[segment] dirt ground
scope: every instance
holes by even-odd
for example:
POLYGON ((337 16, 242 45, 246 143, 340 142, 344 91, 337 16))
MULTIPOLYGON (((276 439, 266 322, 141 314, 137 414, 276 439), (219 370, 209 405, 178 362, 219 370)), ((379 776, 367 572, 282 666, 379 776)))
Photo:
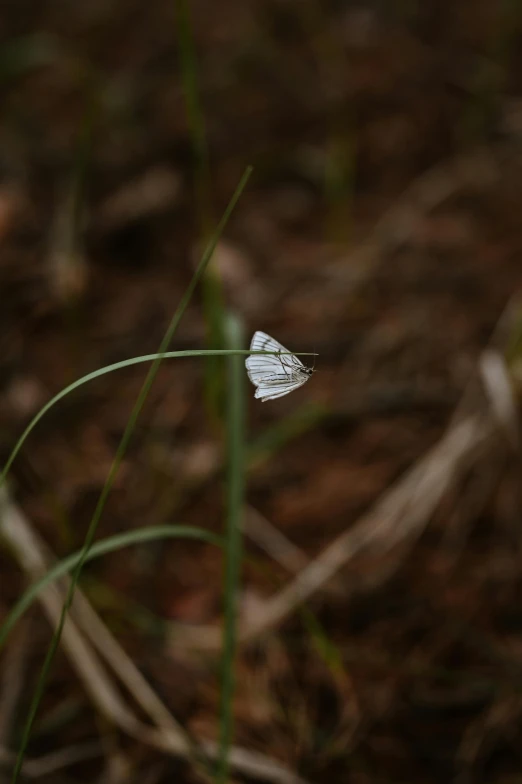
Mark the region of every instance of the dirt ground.
MULTIPOLYGON (((0 450, 3 461, 36 411, 63 387, 97 367, 155 351, 200 257, 204 232, 218 220, 248 163, 255 170, 211 261, 225 309, 240 316, 247 344, 256 329, 264 330, 295 351, 317 351, 316 374, 299 391, 262 405, 248 385, 248 478, 241 610, 244 628, 261 623, 273 598, 299 578, 309 587, 307 567, 335 541, 340 560, 331 578, 308 590, 239 646, 234 744, 281 764, 307 782, 508 784, 519 780, 522 763, 522 580, 520 466, 516 409, 521 380, 513 370, 511 397, 500 413, 496 389, 517 364, 518 328, 512 305, 522 277, 522 12, 517 3, 478 0, 372 1, 259 0, 189 3, 205 142, 199 148, 190 129, 180 64, 180 17, 175 2, 22 0, 2 8, 0 58, 0 450), (347 535, 370 537, 350 556, 347 535), (286 539, 270 547, 272 526, 286 539), (451 440, 460 421, 472 429, 451 440), (396 482, 402 489, 400 499, 386 495, 396 482)), ((85 595, 180 725, 196 739, 218 738, 219 681, 215 645, 203 643, 204 631, 216 632, 222 619, 222 555, 209 544, 171 540, 121 550, 87 565, 81 581, 85 595)), ((223 421, 209 400, 203 361, 185 359, 163 363, 101 520, 97 539, 143 526, 182 523, 221 533, 224 523, 223 421)), ((30 525, 59 558, 80 547, 147 366, 137 365, 87 384, 52 408, 32 433, 9 474, 10 495, 30 525)), ((29 748, 33 777, 45 782, 192 782, 205 780, 198 768, 133 737, 100 712, 67 654, 58 654, 29 748), (46 754, 77 749, 78 759, 45 767, 46 754)), ((6 749, 15 749, 50 635, 48 621, 37 604, 12 633, 0 670, 0 782, 10 766, 6 749)), ((198 290, 171 345, 172 351, 208 346, 204 295, 198 290)), ((27 585, 17 556, 0 548, 0 619, 27 585)), ((238 766, 232 780, 270 780, 238 766)))

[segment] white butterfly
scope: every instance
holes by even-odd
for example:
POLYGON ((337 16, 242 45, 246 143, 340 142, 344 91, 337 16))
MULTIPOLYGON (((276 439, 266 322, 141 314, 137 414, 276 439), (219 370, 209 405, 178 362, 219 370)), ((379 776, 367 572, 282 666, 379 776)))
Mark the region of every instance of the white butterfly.
POLYGON ((262 331, 256 331, 253 336, 250 347, 250 351, 269 351, 278 352, 278 355, 255 355, 247 357, 245 364, 250 381, 256 386, 255 397, 265 402, 285 395, 304 384, 312 374, 314 370, 305 366, 296 356, 292 354, 276 340, 262 331))

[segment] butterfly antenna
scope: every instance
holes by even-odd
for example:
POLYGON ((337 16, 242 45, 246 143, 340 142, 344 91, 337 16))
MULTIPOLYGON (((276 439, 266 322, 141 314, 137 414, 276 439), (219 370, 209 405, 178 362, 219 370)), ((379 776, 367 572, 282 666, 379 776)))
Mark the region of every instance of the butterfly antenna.
POLYGON ((315 351, 315 346, 316 340, 314 337, 314 358, 313 362, 312 373, 315 372, 315 367, 317 354, 315 351))

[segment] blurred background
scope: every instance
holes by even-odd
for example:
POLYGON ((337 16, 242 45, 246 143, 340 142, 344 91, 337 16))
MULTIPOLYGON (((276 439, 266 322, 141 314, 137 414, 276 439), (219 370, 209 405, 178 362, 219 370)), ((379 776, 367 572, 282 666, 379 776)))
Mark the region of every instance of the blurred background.
MULTIPOLYGON (((263 329, 294 351, 317 352, 316 373, 298 392, 262 405, 244 376, 248 404, 244 565, 240 604, 244 636, 238 655, 234 743, 312 782, 519 782, 522 762, 522 618, 520 461, 517 414, 521 317, 516 301, 522 244, 522 7, 514 0, 358 0, 225 0, 221 2, 20 0, 3 5, 0 21, 0 451, 4 461, 32 416, 65 385, 102 366, 156 350, 209 237, 248 163, 255 171, 219 243, 208 275, 190 305, 170 348, 176 350, 223 346, 223 320, 233 311, 243 324, 245 348, 255 330, 263 329)), ((216 638, 222 621, 222 554, 210 543, 159 541, 115 552, 87 565, 80 582, 85 596, 183 730, 197 740, 218 738, 219 683, 216 638)), ((97 531, 99 539, 143 526, 181 523, 223 532, 226 377, 223 363, 188 359, 163 362, 97 531)), ((94 381, 64 399, 37 425, 10 472, 10 493, 19 524, 30 528, 51 561, 80 547, 147 367, 140 364, 94 381)), ((200 782, 205 776, 188 760, 131 737, 103 710, 69 652, 59 652, 30 742, 25 778, 48 782, 200 782)), ((50 636, 50 622, 36 604, 13 631, 2 654, 0 676, 0 781, 6 780, 50 636)), ((0 558, 0 618, 5 616, 28 582, 23 547, 4 532, 0 558)), ((231 781, 290 781, 288 773, 256 773, 238 764, 231 781)))

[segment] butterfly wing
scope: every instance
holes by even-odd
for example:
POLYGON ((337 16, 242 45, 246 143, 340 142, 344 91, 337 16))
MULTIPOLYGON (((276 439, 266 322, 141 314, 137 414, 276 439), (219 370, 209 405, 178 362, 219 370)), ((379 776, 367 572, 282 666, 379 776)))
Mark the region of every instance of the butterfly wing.
POLYGON ((298 388, 305 383, 308 377, 304 376, 300 377, 296 376, 293 380, 285 380, 279 377, 275 381, 272 377, 268 377, 261 381, 255 392, 255 398, 260 399, 264 402, 268 400, 272 400, 283 396, 298 388))
MULTIPOLYGON (((294 367, 305 367, 302 362, 280 343, 266 333, 261 331, 256 331, 253 336, 250 347, 250 351, 269 351, 280 352, 287 357, 283 356, 282 359, 291 360, 294 367)), ((278 359, 277 357, 265 355, 264 359, 278 359)))
MULTIPOLYGON (((245 362, 248 375, 252 383, 257 386, 263 379, 269 376, 275 375, 282 370, 280 358, 274 355, 254 355, 247 358, 245 362)), ((286 352, 285 348, 275 340, 263 332, 258 331, 253 336, 250 347, 250 351, 265 351, 286 352)))

